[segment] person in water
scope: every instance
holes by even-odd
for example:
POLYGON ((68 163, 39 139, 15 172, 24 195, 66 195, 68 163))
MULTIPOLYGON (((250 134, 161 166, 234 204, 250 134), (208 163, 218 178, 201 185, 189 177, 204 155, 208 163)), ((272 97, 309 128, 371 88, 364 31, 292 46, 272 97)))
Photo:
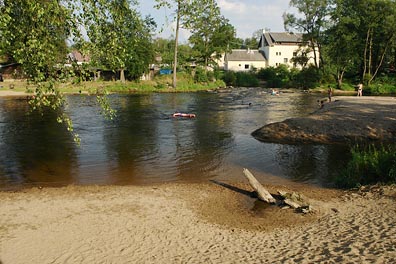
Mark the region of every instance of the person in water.
POLYGON ((176 117, 182 117, 195 118, 196 116, 195 114, 183 113, 178 112, 176 113, 175 113, 171 116, 176 117))

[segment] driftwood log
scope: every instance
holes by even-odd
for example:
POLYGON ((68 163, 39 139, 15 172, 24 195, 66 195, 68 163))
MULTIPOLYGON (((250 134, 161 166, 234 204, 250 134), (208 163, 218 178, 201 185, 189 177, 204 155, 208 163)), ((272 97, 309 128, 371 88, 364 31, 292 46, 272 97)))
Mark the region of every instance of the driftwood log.
POLYGON ((276 201, 274 197, 263 187, 248 169, 244 168, 243 172, 250 184, 257 193, 260 200, 264 201, 271 204, 276 203, 276 201))

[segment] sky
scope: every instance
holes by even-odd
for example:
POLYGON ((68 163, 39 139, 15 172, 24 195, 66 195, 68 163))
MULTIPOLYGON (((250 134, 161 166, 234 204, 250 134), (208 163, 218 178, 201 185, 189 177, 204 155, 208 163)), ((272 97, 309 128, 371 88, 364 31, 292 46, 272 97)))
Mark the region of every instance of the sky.
MULTIPOLYGON (((258 30, 267 28, 271 30, 271 32, 284 32, 282 14, 285 12, 294 13, 293 8, 289 7, 289 0, 217 0, 217 3, 221 10, 221 14, 236 28, 238 38, 243 38, 243 39, 252 37, 253 33, 258 30)), ((155 0, 140 0, 140 11, 143 16, 150 15, 152 16, 158 25, 158 31, 163 28, 163 31, 156 36, 165 38, 169 38, 174 31, 174 24, 171 17, 173 13, 173 10, 169 10, 163 8, 159 10, 154 9, 155 0), (168 23, 165 17, 169 16, 168 23)), ((188 40, 188 31, 182 31, 180 37, 181 42, 188 40)))

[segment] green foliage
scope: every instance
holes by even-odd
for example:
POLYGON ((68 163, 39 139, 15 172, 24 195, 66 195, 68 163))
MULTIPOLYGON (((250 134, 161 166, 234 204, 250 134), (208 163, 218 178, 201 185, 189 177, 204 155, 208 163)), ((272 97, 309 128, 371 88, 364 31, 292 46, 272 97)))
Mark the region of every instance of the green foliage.
POLYGON ((236 86, 243 87, 258 87, 259 85, 259 81, 256 76, 257 75, 247 72, 237 72, 236 75, 236 86))
POLYGON ((81 45, 86 53, 90 55, 92 65, 98 67, 118 71, 128 70, 129 78, 134 79, 140 77, 143 73, 148 71, 148 65, 153 62, 154 55, 150 33, 151 33, 155 24, 151 18, 142 19, 140 15, 136 10, 137 1, 132 0, 81 0, 81 10, 79 19, 86 29, 89 42, 82 42, 81 45))
POLYGON ((317 68, 315 67, 307 67, 309 68, 302 69, 300 73, 296 76, 295 80, 295 85, 299 88, 307 89, 312 88, 318 87, 320 84, 321 79, 321 75, 317 68))
POLYGON ((371 95, 396 94, 396 86, 393 84, 387 84, 375 83, 371 83, 369 86, 364 89, 364 93, 371 94, 371 95))
POLYGON ((256 76, 256 75, 250 72, 236 72, 228 71, 224 73, 223 80, 228 86, 249 87, 258 87, 259 85, 259 81, 256 76))
POLYGON ((217 5, 216 1, 208 0, 193 0, 190 7, 190 12, 186 19, 185 23, 192 33, 188 41, 193 45, 194 55, 198 63, 204 66, 215 65, 215 64, 212 58, 214 54, 219 56, 227 50, 227 46, 230 41, 234 39, 235 29, 226 18, 221 15, 219 6, 217 5))
POLYGON ((378 146, 371 145, 362 148, 355 146, 351 151, 352 157, 350 161, 343 172, 336 178, 335 182, 338 187, 347 188, 355 187, 361 185, 380 183, 396 183, 396 146, 394 145, 376 147, 378 146))
POLYGON ((113 120, 116 116, 116 110, 113 109, 110 105, 110 103, 107 96, 105 96, 109 93, 105 90, 102 92, 98 91, 96 97, 98 103, 101 107, 101 113, 106 119, 113 120))
POLYGON ((197 67, 195 71, 194 80, 196 82, 200 83, 204 83, 209 81, 208 74, 207 74, 208 72, 204 69, 200 67, 197 67))
POLYGON ((270 67, 262 69, 258 71, 257 75, 260 80, 266 81, 267 85, 265 86, 270 87, 274 87, 281 88, 286 87, 289 83, 291 75, 291 73, 287 67, 286 65, 281 65, 277 67, 270 67))
POLYGON ((343 82, 341 86, 341 90, 346 91, 355 91, 356 89, 356 85, 351 85, 353 84, 343 82))
POLYGON ((232 71, 226 71, 223 76, 223 79, 227 86, 235 86, 236 84, 237 76, 236 78, 236 73, 232 71))
POLYGON ((56 0, 39 1, 33 0, 9 0, 0 5, 1 12, 0 21, 0 54, 8 54, 15 62, 20 63, 24 71, 30 80, 37 82, 45 81, 48 77, 57 75, 57 65, 64 62, 66 51, 66 40, 74 29, 76 28, 71 16, 71 12, 67 7, 63 6, 56 0))

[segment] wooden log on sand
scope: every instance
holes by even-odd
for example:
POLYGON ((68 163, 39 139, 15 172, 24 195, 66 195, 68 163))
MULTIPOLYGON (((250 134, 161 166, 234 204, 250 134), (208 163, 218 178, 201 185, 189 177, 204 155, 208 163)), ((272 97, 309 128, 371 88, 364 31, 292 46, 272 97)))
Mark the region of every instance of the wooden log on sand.
POLYGON ((243 172, 250 184, 254 189, 257 192, 259 199, 268 203, 276 203, 276 201, 274 197, 262 186, 248 169, 244 168, 243 172))

